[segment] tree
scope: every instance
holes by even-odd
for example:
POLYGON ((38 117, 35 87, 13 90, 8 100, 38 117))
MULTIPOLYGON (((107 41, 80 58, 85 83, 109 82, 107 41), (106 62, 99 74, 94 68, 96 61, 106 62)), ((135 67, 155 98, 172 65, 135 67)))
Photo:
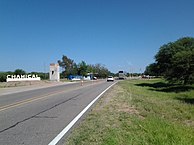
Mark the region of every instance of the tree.
POLYGON ((105 78, 109 75, 111 74, 112 76, 113 74, 112 75, 111 73, 104 65, 100 64, 90 65, 92 64, 88 65, 87 66, 87 70, 86 71, 87 73, 91 73, 95 76, 99 78, 105 78))
POLYGON ((160 74, 158 67, 159 66, 155 63, 153 63, 147 66, 145 71, 144 74, 146 75, 155 76, 159 76, 160 74))
POLYGON ((94 73, 96 73, 99 78, 106 78, 110 73, 110 72, 104 65, 100 64, 96 64, 92 67, 94 67, 94 73))
POLYGON ((7 75, 14 75, 14 72, 9 72, 11 71, 7 72, 0 72, 0 82, 5 82, 7 78, 7 75))
POLYGON ((78 64, 78 75, 85 76, 87 75, 87 67, 88 67, 86 63, 87 62, 82 61, 82 62, 78 64))
POLYGON ((58 61, 59 66, 63 68, 65 70, 63 71, 64 77, 67 77, 73 73, 75 73, 75 69, 74 71, 75 67, 77 70, 76 65, 73 60, 64 55, 63 54, 62 60, 63 61, 59 60, 58 61))
POLYGON ((25 75, 26 73, 24 70, 20 69, 16 69, 14 72, 15 75, 25 75))
POLYGON ((78 64, 77 64, 71 59, 64 55, 62 56, 62 60, 58 60, 58 64, 64 69, 63 73, 64 77, 68 77, 70 75, 78 75, 85 76, 88 74, 86 73, 91 73, 98 77, 99 78, 103 78, 107 77, 107 76, 112 73, 103 65, 102 64, 88 65, 87 65, 85 61, 82 61, 78 64))
POLYGON ((175 75, 171 78, 174 79, 176 81, 178 81, 185 84, 190 84, 194 83, 194 49, 190 51, 183 51, 176 53, 173 57, 173 64, 172 64, 174 69, 172 70, 172 74, 173 74, 175 75))
POLYGON ((169 43, 162 46, 159 51, 156 55, 155 57, 156 61, 156 64, 160 74, 162 74, 165 78, 167 80, 173 83, 173 82, 177 82, 185 84, 192 84, 194 81, 194 38, 186 37, 185 37, 173 42, 169 43))

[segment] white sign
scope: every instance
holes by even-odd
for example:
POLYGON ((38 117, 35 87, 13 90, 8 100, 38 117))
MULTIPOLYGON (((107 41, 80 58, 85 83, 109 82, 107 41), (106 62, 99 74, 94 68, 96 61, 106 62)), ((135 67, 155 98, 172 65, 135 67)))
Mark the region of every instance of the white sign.
POLYGON ((7 79, 6 80, 7 82, 14 81, 40 81, 40 77, 38 77, 38 75, 33 74, 29 74, 27 75, 7 75, 7 79))

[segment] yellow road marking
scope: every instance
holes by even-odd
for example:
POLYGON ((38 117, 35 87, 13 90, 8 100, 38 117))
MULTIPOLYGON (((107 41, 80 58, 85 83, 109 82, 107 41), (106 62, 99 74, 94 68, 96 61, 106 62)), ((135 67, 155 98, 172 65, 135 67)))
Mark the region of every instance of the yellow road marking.
MULTIPOLYGON (((33 102, 39 100, 49 97, 52 95, 60 94, 64 92, 71 91, 82 88, 84 87, 82 86, 80 87, 79 87, 67 90, 58 91, 52 92, 48 94, 46 94, 39 96, 35 96, 35 97, 20 101, 10 104, 2 106, 0 106, 0 112, 5 110, 19 106, 33 102)), ((90 85, 92 84, 90 84, 88 85, 83 86, 86 87, 90 85)))
POLYGON ((12 108, 25 104, 33 102, 39 100, 49 97, 49 96, 59 94, 64 92, 67 90, 63 90, 63 91, 58 92, 60 91, 49 93, 50 94, 45 94, 41 96, 37 96, 32 98, 21 101, 20 101, 10 104, 3 106, 0 107, 0 112, 6 110, 10 108, 12 108))

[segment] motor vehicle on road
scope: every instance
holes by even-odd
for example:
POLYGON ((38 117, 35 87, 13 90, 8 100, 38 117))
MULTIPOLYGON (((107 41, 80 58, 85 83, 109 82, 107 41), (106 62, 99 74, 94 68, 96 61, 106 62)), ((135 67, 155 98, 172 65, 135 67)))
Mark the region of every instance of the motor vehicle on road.
POLYGON ((113 82, 114 81, 114 77, 112 76, 108 76, 107 81, 108 82, 112 81, 113 82))

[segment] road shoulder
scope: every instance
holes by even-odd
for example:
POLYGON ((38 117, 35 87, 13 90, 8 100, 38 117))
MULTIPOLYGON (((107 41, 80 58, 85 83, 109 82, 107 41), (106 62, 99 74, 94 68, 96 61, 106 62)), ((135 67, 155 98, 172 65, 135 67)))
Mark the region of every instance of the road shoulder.
POLYGON ((1 83, 0 92, 0 96, 5 95, 16 93, 22 92, 25 91, 35 90, 37 89, 46 88, 54 86, 65 85, 65 84, 74 83, 72 82, 57 82, 45 81, 42 81, 38 82, 27 82, 19 83, 19 86, 17 83, 17 86, 15 86, 12 84, 5 84, 5 82, 3 86, 1 83), (4 86, 6 87, 1 87, 4 86))

